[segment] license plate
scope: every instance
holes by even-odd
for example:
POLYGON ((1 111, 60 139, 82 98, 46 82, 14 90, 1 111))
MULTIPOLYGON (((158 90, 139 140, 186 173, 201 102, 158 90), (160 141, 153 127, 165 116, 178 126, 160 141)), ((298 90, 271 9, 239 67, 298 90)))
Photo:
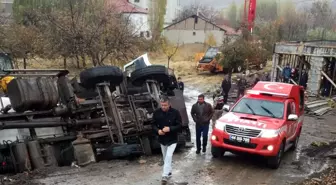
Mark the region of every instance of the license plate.
POLYGON ((250 143, 250 138, 238 136, 232 135, 230 137, 231 142, 232 141, 233 141, 241 143, 250 143))

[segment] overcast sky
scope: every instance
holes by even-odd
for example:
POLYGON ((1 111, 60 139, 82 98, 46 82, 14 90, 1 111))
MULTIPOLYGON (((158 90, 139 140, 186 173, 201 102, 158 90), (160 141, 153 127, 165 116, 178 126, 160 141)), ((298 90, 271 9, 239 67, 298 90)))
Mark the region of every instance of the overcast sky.
MULTIPOLYGON (((198 3, 201 2, 202 4, 206 4, 210 6, 216 7, 220 9, 227 8, 233 1, 236 2, 237 5, 240 4, 244 3, 244 0, 181 0, 182 5, 185 5, 196 2, 198 3)), ((311 4, 314 0, 293 0, 294 3, 295 1, 297 6, 298 5, 301 7, 305 5, 311 4)), ((336 0, 331 0, 334 6, 335 6, 336 2, 336 0)), ((269 0, 271 1, 275 1, 276 0, 269 0)), ((278 0, 277 1, 281 1, 279 0, 278 0)))
POLYGON ((205 1, 207 5, 220 8, 224 8, 228 6, 233 2, 231 1, 235 1, 238 5, 239 4, 244 2, 244 0, 181 0, 182 5, 185 5, 196 2, 198 3, 200 2, 205 3, 205 1))

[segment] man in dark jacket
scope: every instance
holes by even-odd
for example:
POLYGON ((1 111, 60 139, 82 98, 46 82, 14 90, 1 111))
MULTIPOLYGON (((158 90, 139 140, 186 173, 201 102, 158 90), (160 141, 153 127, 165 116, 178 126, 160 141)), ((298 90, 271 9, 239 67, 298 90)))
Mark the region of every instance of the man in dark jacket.
POLYGON ((253 86, 255 86, 260 80, 259 75, 257 73, 255 76, 255 81, 254 79, 253 86))
POLYGON ((184 90, 184 84, 181 80, 181 77, 178 77, 178 89, 182 90, 183 93, 184 90))
POLYGON ((299 84, 304 87, 305 90, 307 88, 308 76, 308 72, 307 74, 306 69, 305 71, 303 68, 302 73, 300 80, 300 83, 299 84))
POLYGON ((222 82, 221 86, 222 90, 222 92, 224 99, 224 104, 228 104, 227 103, 229 92, 231 88, 231 82, 227 76, 226 76, 222 82))
POLYGON ((191 114, 193 119, 196 124, 196 141, 197 149, 196 153, 199 154, 201 150, 201 134, 203 137, 203 150, 202 150, 205 154, 208 138, 208 136, 210 121, 214 112, 213 108, 212 108, 211 104, 208 103, 204 101, 204 95, 202 94, 198 96, 198 102, 193 105, 192 107, 191 114))
POLYGON ((283 82, 286 83, 290 83, 290 79, 292 71, 291 67, 290 66, 288 62, 285 67, 284 67, 282 72, 283 82))
POLYGON ((154 132, 158 135, 164 162, 162 177, 162 182, 167 182, 172 174, 172 157, 176 147, 178 138, 178 132, 180 131, 182 122, 181 116, 178 110, 175 109, 170 106, 169 100, 166 96, 160 100, 161 108, 156 110, 153 115, 153 128, 154 132))
POLYGON ((246 89, 248 84, 247 85, 247 81, 244 75, 240 75, 242 76, 238 79, 237 86, 238 90, 237 91, 237 100, 239 100, 241 95, 244 95, 244 93, 246 89))

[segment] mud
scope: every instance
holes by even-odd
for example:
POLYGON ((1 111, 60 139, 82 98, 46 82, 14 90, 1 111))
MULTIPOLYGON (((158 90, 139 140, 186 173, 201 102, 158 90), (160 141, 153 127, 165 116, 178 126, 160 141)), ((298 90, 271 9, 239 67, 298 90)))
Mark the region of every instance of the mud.
MULTIPOLYGON (((250 185, 274 184, 278 185, 298 183, 309 177, 313 174, 327 169, 329 165, 336 163, 332 160, 322 156, 319 151, 326 152, 323 150, 316 150, 310 144, 315 141, 322 142, 330 142, 336 139, 334 115, 329 113, 322 119, 317 119, 313 117, 305 117, 303 129, 297 150, 293 152, 287 152, 283 160, 282 164, 278 170, 272 170, 266 167, 264 161, 261 157, 251 156, 237 156, 227 152, 222 159, 213 159, 210 153, 210 143, 207 150, 206 154, 196 155, 195 148, 190 148, 179 151, 174 154, 173 171, 173 177, 170 184, 209 185, 225 184, 234 185, 250 185)), ((25 178, 29 183, 55 185, 117 185, 152 185, 161 184, 161 178, 162 166, 160 166, 161 155, 159 154, 149 157, 142 157, 133 161, 121 160, 106 161, 93 164, 83 168, 70 167, 66 167, 48 170, 39 174, 31 175, 25 178)), ((188 88, 184 90, 187 97, 187 107, 189 112, 193 103, 196 102, 197 96, 200 92, 188 88)), ((190 127, 192 134, 192 140, 195 141, 194 128, 194 124, 190 118, 190 127)), ((208 102, 212 102, 212 99, 207 99, 208 102)), ((27 176, 24 174, 18 174, 22 176, 27 176)))

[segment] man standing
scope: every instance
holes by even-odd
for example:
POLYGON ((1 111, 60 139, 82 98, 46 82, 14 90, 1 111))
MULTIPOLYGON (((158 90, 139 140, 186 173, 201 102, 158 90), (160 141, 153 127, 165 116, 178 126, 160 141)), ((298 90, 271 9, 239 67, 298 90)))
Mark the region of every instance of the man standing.
POLYGON ((181 77, 178 77, 178 89, 180 89, 183 93, 184 89, 184 84, 181 80, 181 77))
POLYGON ((238 79, 237 86, 238 90, 237 91, 237 101, 239 100, 241 95, 244 95, 245 89, 246 91, 247 84, 247 80, 246 80, 244 75, 241 75, 240 79, 238 79))
POLYGON ((159 137, 159 142, 161 146, 162 155, 163 155, 164 164, 162 176, 162 182, 165 183, 168 181, 172 174, 172 157, 176 147, 178 138, 178 132, 180 131, 181 127, 182 120, 179 111, 175 109, 170 106, 169 99, 165 97, 160 100, 161 108, 156 110, 153 115, 153 128, 155 132, 159 137))
POLYGON ((282 72, 283 82, 285 83, 289 83, 290 81, 291 73, 292 71, 290 65, 289 67, 289 63, 287 63, 285 67, 284 67, 282 72))
POLYGON ((270 77, 268 72, 265 72, 263 78, 262 76, 262 81, 270 81, 270 77))
POLYGON ((203 136, 203 140, 202 145, 203 143, 203 150, 202 150, 205 154, 208 139, 208 135, 210 120, 211 119, 214 112, 212 106, 208 103, 204 101, 204 95, 202 94, 198 96, 198 102, 193 105, 191 110, 191 114, 193 119, 196 124, 196 141, 197 149, 196 154, 199 154, 201 150, 201 135, 203 136))
POLYGON ((222 88, 222 92, 224 99, 224 104, 227 104, 228 96, 229 92, 231 88, 231 82, 227 76, 225 76, 223 81, 222 82, 221 86, 222 88))

